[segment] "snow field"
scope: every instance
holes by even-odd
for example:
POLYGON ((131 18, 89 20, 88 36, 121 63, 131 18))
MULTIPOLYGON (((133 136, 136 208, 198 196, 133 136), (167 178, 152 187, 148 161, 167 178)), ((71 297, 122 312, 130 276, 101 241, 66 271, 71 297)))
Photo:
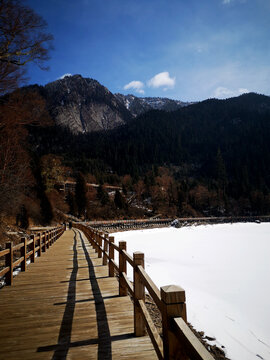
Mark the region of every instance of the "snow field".
MULTIPOLYGON (((169 228, 133 231, 114 233, 116 241, 127 241, 127 250, 130 255, 135 251, 141 251, 145 253, 145 267, 147 272, 158 287, 171 284, 182 286, 186 292, 188 321, 199 331, 204 331, 206 335, 216 338, 215 343, 219 346, 225 346, 225 350, 228 357, 233 360, 244 360, 261 359, 270 360, 270 264, 269 260, 270 248, 270 223, 257 224, 253 223, 238 223, 236 224, 226 224, 184 227, 179 229, 169 228)), ((128 268, 128 276, 132 277, 131 267, 128 268)))

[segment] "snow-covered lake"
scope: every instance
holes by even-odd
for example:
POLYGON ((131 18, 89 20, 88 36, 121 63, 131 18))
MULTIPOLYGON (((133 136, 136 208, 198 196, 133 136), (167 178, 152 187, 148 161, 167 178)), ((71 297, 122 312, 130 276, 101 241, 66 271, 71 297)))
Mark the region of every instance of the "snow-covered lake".
POLYGON ((216 338, 216 344, 225 346, 225 350, 228 357, 233 360, 255 360, 261 359, 270 360, 270 231, 270 223, 239 223, 186 227, 178 229, 168 228, 122 232, 113 234, 117 242, 122 240, 127 241, 127 250, 131 254, 135 251, 141 251, 145 253, 145 264, 146 270, 158 287, 173 284, 182 286, 186 290, 188 320, 196 329, 205 331, 206 335, 216 338))

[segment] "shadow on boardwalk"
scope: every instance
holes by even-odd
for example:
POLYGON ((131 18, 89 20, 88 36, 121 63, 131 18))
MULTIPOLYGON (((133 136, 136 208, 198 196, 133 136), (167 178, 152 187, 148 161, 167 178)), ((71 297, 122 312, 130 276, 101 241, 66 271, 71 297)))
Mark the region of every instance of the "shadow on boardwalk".
MULTIPOLYGON (((74 232, 73 257, 73 267, 69 281, 69 285, 66 303, 57 303, 54 305, 66 304, 64 313, 59 333, 57 344, 38 348, 37 352, 55 351, 52 357, 53 360, 60 359, 66 359, 69 349, 71 348, 95 344, 98 344, 98 359, 103 360, 112 359, 112 347, 111 345, 112 341, 127 339, 133 336, 133 334, 128 334, 111 337, 107 317, 104 301, 96 278, 94 266, 88 252, 81 234, 78 232, 74 232), (72 325, 76 302, 76 285, 78 269, 78 256, 77 247, 80 239, 82 247, 88 265, 89 277, 94 298, 98 333, 98 339, 90 339, 81 341, 71 342, 72 325)), ((77 302, 81 302, 85 300, 80 300, 77 302)))

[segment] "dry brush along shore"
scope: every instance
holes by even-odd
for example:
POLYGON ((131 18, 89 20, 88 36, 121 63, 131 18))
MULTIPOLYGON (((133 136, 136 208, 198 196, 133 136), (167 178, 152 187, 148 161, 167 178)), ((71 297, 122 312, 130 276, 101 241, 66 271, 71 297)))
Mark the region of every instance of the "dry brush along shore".
MULTIPOLYGON (((199 340, 211 354, 216 360, 230 360, 225 356, 225 351, 221 348, 220 348, 213 344, 210 344, 209 341, 213 341, 216 339, 208 337, 203 331, 198 331, 189 323, 188 322, 188 326, 199 340)), ((162 338, 162 323, 161 314, 156 305, 152 299, 147 293, 146 295, 145 304, 156 327, 157 328, 160 335, 162 338)))

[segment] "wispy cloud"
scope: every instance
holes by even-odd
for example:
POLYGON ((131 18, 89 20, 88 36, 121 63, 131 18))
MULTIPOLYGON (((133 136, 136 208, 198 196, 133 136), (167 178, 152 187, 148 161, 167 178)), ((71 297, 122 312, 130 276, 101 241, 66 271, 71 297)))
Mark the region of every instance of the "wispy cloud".
POLYGON ((224 5, 228 5, 235 2, 240 3, 246 3, 247 0, 222 0, 222 4, 224 5))
POLYGON ((125 91, 126 90, 131 89, 136 90, 134 91, 140 94, 144 94, 144 89, 143 91, 144 85, 144 83, 140 81, 134 81, 136 80, 132 81, 124 86, 125 91))
POLYGON ((169 72, 162 72, 157 74, 148 81, 147 84, 150 87, 155 88, 164 87, 166 91, 167 88, 173 88, 175 85, 175 78, 170 77, 170 76, 169 72))
POLYGON ((226 88, 227 87, 217 87, 214 92, 214 96, 218 98, 227 98, 242 95, 240 94, 248 93, 249 91, 248 89, 244 88, 239 88, 234 90, 226 88))
POLYGON ((63 75, 56 80, 63 79, 66 77, 69 77, 73 75, 69 73, 67 73, 63 75))

